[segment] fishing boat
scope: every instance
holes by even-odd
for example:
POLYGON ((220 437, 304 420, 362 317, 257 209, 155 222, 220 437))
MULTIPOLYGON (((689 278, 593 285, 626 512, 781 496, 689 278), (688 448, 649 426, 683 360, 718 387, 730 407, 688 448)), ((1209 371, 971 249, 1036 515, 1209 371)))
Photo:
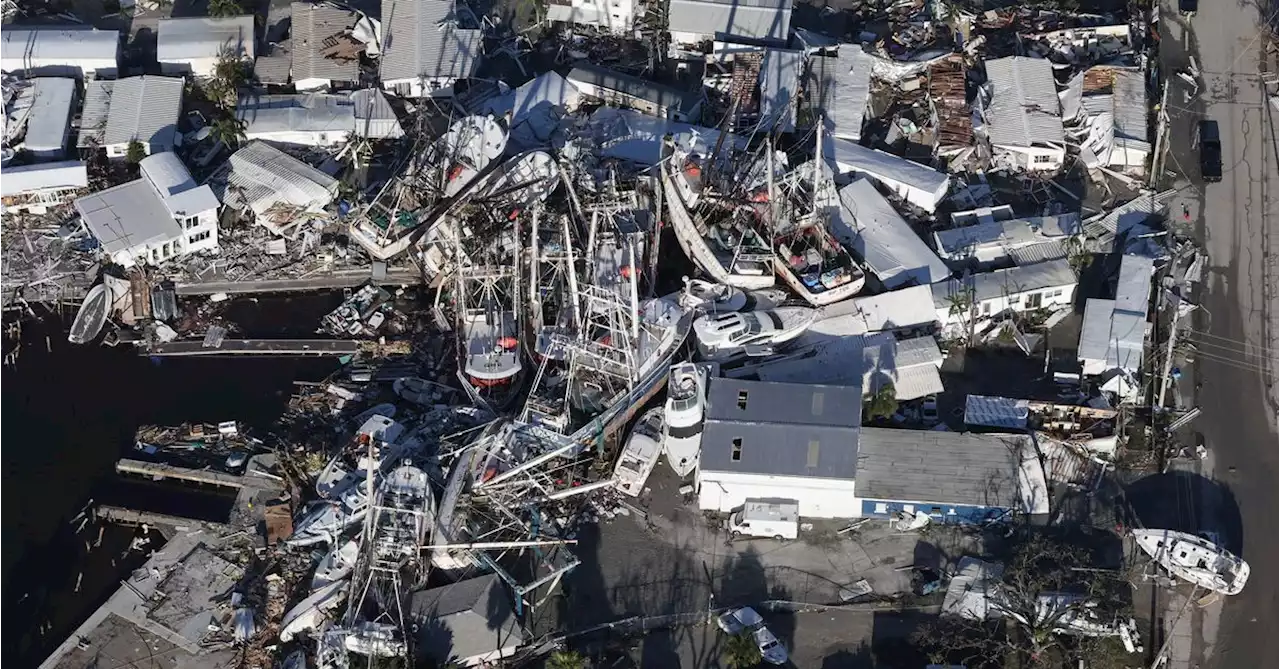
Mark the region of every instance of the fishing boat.
POLYGON ((351 573, 359 556, 359 541, 354 539, 336 547, 320 560, 312 579, 311 590, 315 592, 333 583, 346 579, 351 573))
POLYGON ((469 568, 474 564, 469 552, 442 547, 450 544, 465 543, 468 538, 466 534, 467 522, 466 512, 462 509, 461 502, 475 476, 475 469, 484 454, 484 448, 477 446, 469 446, 456 457, 451 467, 438 508, 436 524, 432 537, 431 561, 433 568, 447 572, 469 568))
POLYGON ((460 372, 471 395, 500 412, 517 393, 523 367, 519 317, 520 311, 517 307, 518 277, 512 265, 496 263, 482 267, 464 267, 457 270, 456 313, 459 335, 457 339, 460 372))
POLYGON ((640 494, 662 451, 661 438, 662 440, 663 417, 661 408, 654 408, 642 414, 633 429, 615 467, 614 477, 618 490, 627 495, 635 497, 640 494))
POLYGON ((112 292, 105 283, 100 283, 91 288, 82 303, 71 326, 68 336, 68 341, 74 344, 85 344, 95 339, 102 330, 107 320, 111 306, 115 299, 112 292))
POLYGON ((1250 568, 1246 562, 1215 543, 1203 537, 1188 533, 1162 529, 1135 529, 1132 533, 1139 547, 1172 575, 1211 591, 1227 595, 1234 595, 1241 592, 1249 578, 1250 568))
POLYGON ((407 564, 417 564, 421 547, 428 545, 430 533, 436 524, 436 506, 428 475, 423 469, 407 462, 391 470, 384 478, 380 487, 373 522, 372 547, 376 568, 391 570, 407 564))
POLYGON ((664 148, 672 155, 659 163, 666 205, 673 231, 686 255, 715 282, 741 289, 763 289, 774 285, 773 253, 767 240, 758 234, 754 209, 716 194, 708 182, 710 176, 706 170, 711 161, 667 143, 664 148))
POLYGON ((699 351, 706 359, 721 360, 734 359, 744 356, 764 356, 774 354, 776 346, 796 339, 810 327, 816 318, 816 310, 806 307, 778 307, 778 308, 741 313, 736 312, 703 316, 694 321, 693 327, 699 351))
POLYGON ((673 366, 669 376, 667 397, 665 402, 662 446, 669 465, 682 478, 688 476, 698 466, 702 439, 707 381, 706 367, 684 362, 673 366))
POLYGON ((350 236, 375 259, 385 261, 407 250, 415 240, 413 232, 421 226, 434 222, 441 202, 446 206, 472 184, 505 152, 509 130, 501 120, 486 116, 475 115, 462 118, 452 124, 446 132, 406 165, 403 176, 389 181, 363 215, 355 218, 349 226, 350 236))

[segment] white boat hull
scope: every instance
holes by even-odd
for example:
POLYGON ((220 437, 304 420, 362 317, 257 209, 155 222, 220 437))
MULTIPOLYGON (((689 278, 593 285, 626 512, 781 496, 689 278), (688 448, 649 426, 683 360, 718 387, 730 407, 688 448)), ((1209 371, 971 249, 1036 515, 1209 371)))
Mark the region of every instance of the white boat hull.
POLYGON ((346 579, 351 573, 359 554, 359 541, 352 540, 337 547, 323 558, 317 567, 312 580, 311 590, 315 592, 336 582, 346 579))
POLYGON ((84 344, 96 338, 104 326, 109 315, 110 308, 114 301, 113 295, 105 283, 101 283, 91 288, 81 305, 73 322, 68 335, 68 341, 74 344, 84 344))
POLYGON ((673 231, 687 256, 716 282, 744 290, 758 290, 772 287, 775 283, 774 275, 768 271, 758 275, 732 272, 722 264, 708 244, 705 238, 699 233, 684 199, 670 172, 669 161, 663 161, 661 169, 664 194, 673 231))
POLYGON ((1225 549, 1201 537, 1187 533, 1156 529, 1149 530, 1139 529, 1132 532, 1139 547, 1173 576, 1211 591, 1227 595, 1239 594, 1246 584, 1250 573, 1249 565, 1242 559, 1235 556, 1225 549))
POLYGON ((819 307, 830 305, 856 296, 865 285, 865 276, 852 280, 848 283, 817 293, 810 291, 796 274, 784 266, 780 261, 776 261, 778 269, 777 273, 793 292, 812 306, 819 307))
POLYGON ((641 493, 662 451, 661 438, 662 414, 660 409, 652 409, 639 419, 615 467, 614 477, 618 490, 624 494, 635 497, 641 493))

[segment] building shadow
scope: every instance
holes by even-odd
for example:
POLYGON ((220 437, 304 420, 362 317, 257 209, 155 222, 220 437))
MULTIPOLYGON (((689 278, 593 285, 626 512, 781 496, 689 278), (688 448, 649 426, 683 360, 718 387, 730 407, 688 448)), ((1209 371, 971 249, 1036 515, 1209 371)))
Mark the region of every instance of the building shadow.
POLYGON ((1124 490, 1128 505, 1135 517, 1125 525, 1132 527, 1167 529, 1195 534, 1206 533, 1213 537, 1224 547, 1236 555, 1242 555, 1246 540, 1239 505, 1232 491, 1224 484, 1192 472, 1173 471, 1162 474, 1148 476, 1128 485, 1124 490))

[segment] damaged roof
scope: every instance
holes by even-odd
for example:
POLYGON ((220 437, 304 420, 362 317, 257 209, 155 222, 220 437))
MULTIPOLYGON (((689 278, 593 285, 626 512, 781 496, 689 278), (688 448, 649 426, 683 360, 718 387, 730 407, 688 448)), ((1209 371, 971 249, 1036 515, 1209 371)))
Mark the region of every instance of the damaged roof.
POLYGON ((156 57, 158 62, 171 62, 218 57, 227 51, 252 61, 255 56, 255 21, 252 15, 225 17, 192 17, 159 19, 157 28, 156 57))
POLYGON ((793 4, 792 0, 670 0, 668 11, 668 30, 672 32, 714 36, 719 35, 729 35, 749 38, 785 41, 789 38, 791 15, 793 4))
POLYGON ((227 173, 225 179, 212 182, 216 193, 225 204, 238 208, 249 208, 258 216, 276 204, 282 203, 311 210, 319 210, 332 201, 337 190, 337 181, 328 175, 262 141, 252 141, 231 155, 226 165, 227 173))
MULTIPOLYGON (((1042 216, 1005 220, 992 220, 956 228, 934 231, 936 246, 941 256, 954 261, 960 261, 972 258, 987 262, 1009 254, 1018 249, 1041 244, 1059 242, 1071 236, 1080 234, 1082 228, 1080 216, 1077 212, 1052 216, 1042 216)), ((1055 248, 1061 248, 1061 244, 1055 244, 1055 248)))
POLYGON ((859 141, 869 99, 873 57, 865 53, 860 45, 843 44, 838 47, 837 57, 815 57, 811 62, 820 69, 823 97, 822 109, 833 137, 859 141))
POLYGON ((245 135, 250 138, 259 135, 293 132, 310 133, 351 133, 355 127, 355 106, 351 98, 345 95, 331 95, 315 93, 270 95, 242 94, 237 104, 236 117, 245 123, 245 135))
MULTIPOLYGON (((335 54, 327 54, 330 49, 340 46, 338 42, 344 35, 348 35, 359 19, 355 12, 331 4, 315 4, 307 2, 294 2, 291 6, 291 22, 292 77, 295 82, 313 79, 335 81, 357 81, 359 77, 359 57, 342 58, 335 54)), ((364 45, 357 42, 359 52, 364 50, 364 45)))
POLYGON ((1067 259, 1057 259, 1044 262, 973 274, 961 279, 956 279, 932 285, 935 308, 947 309, 951 303, 948 297, 970 291, 975 304, 991 299, 1051 288, 1077 285, 1078 279, 1067 259))
POLYGON ((579 83, 616 91, 632 97, 648 101, 670 110, 675 110, 686 114, 692 112, 701 99, 701 92, 684 91, 652 81, 622 73, 608 68, 590 63, 581 63, 573 68, 566 77, 570 83, 579 83))
POLYGON ((993 145, 1027 147, 1051 143, 1061 145, 1064 140, 1061 105, 1056 89, 1052 65, 1048 60, 1018 56, 1013 56, 986 61, 987 76, 992 88, 992 99, 984 111, 988 135, 993 145))
POLYGON ((482 54, 483 33, 479 29, 458 29, 454 3, 450 0, 382 0, 381 11, 384 51, 381 62, 381 77, 384 82, 437 78, 454 79, 472 76, 482 54))
POLYGON ((951 270, 924 242, 886 199, 865 179, 858 179, 839 191, 840 206, 832 222, 832 232, 862 259, 886 287, 891 289, 912 283, 929 284, 944 280, 951 274, 951 270))
POLYGON ((1089 299, 1086 304, 1078 349, 1078 358, 1087 361, 1102 361, 1107 369, 1123 369, 1136 372, 1141 367, 1147 322, 1148 307, 1154 263, 1150 258, 1134 255, 1124 255, 1121 260, 1115 300, 1089 299))
POLYGON ((85 102, 81 113, 81 134, 78 145, 82 147, 126 144, 136 139, 152 145, 154 150, 170 150, 173 146, 178 121, 180 117, 184 87, 184 78, 144 75, 111 81, 94 80, 86 84, 85 102))

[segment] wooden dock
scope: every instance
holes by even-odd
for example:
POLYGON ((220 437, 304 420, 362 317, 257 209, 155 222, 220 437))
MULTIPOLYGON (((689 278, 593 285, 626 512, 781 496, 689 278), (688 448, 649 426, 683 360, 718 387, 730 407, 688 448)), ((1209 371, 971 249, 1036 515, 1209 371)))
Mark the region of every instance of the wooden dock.
POLYGON ((172 515, 132 509, 110 505, 98 505, 94 510, 94 515, 99 519, 117 523, 132 525, 145 525, 169 528, 181 532, 201 527, 222 528, 226 527, 225 523, 195 520, 172 515))
POLYGON ((159 344, 145 350, 145 354, 152 356, 193 356, 238 355, 278 356, 289 355, 320 356, 340 356, 358 353, 368 342, 355 340, 299 339, 221 339, 216 346, 205 346, 205 340, 182 340, 159 344))
POLYGON ((121 459, 116 464, 117 473, 139 475, 158 480, 163 479, 174 479, 235 489, 250 488, 261 489, 278 487, 279 483, 266 478, 243 476, 212 470, 204 469, 197 470, 165 464, 128 459, 121 459))
POLYGON ((176 284, 176 294, 182 296, 211 295, 221 293, 231 295, 240 294, 300 292, 355 287, 369 280, 378 285, 415 285, 422 282, 421 272, 415 267, 389 267, 383 277, 374 277, 370 267, 354 269, 325 272, 305 278, 228 281, 204 281, 176 284))

